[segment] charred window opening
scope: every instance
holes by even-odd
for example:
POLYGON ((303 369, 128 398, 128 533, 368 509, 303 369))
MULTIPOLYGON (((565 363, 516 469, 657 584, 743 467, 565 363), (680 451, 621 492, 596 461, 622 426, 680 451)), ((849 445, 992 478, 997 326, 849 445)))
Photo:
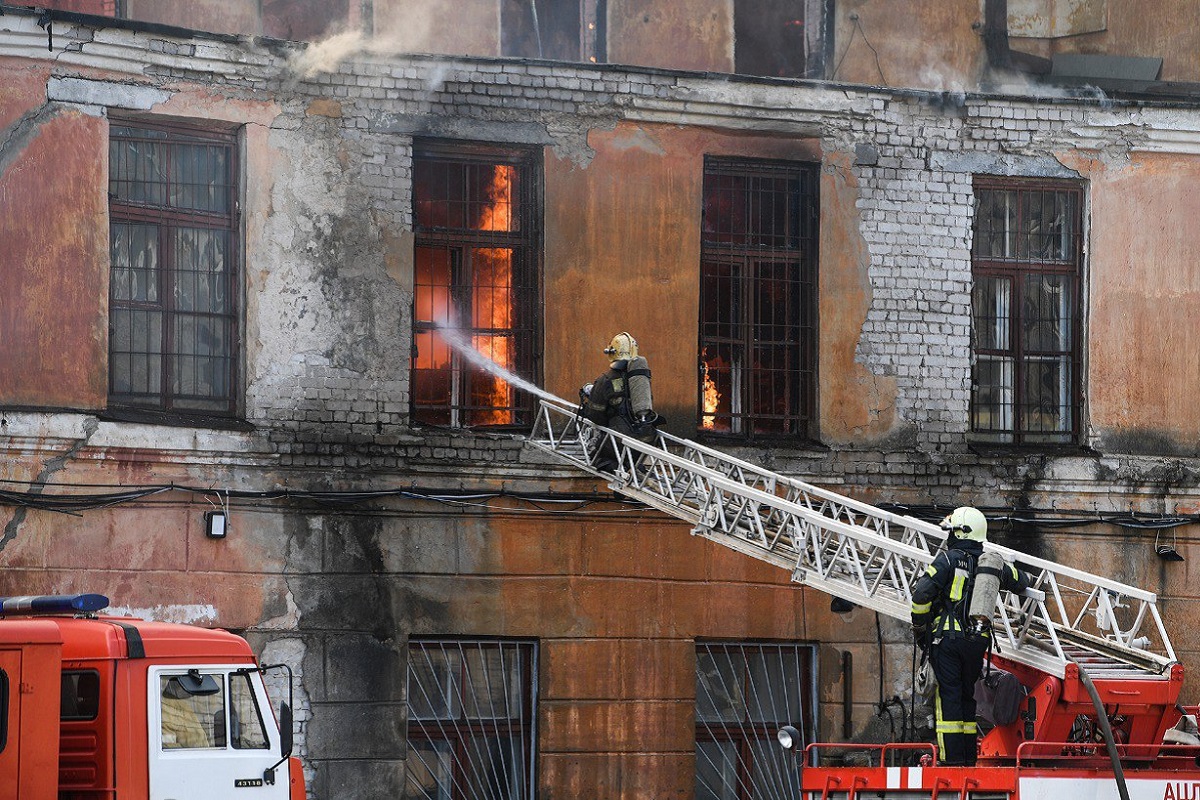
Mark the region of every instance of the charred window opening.
POLYGON ((975 184, 975 213, 972 257, 973 287, 971 430, 976 441, 1001 444, 1073 444, 1078 441, 1081 413, 1080 405, 1082 241, 1082 189, 1062 181, 978 179, 975 184))
POLYGON ((697 800, 740 800, 747 798, 802 796, 793 755, 779 746, 776 732, 786 724, 795 727, 802 735, 801 749, 814 739, 815 651, 811 645, 765 643, 696 643, 696 796, 697 800))
POLYGON ((700 311, 699 427, 704 432, 742 437, 811 435, 815 392, 816 235, 817 175, 815 166, 791 163, 707 159, 705 168, 700 311))
POLYGON ((740 74, 775 77, 823 78, 831 40, 827 27, 832 21, 832 0, 734 0, 735 71, 740 74))
POLYGON ((110 228, 109 363, 109 407, 229 417, 236 412, 239 267, 236 133, 166 124, 113 120, 110 125, 109 194, 110 228))
POLYGON ((501 11, 501 25, 502 51, 505 56, 570 61, 581 61, 589 31, 594 32, 594 20, 587 30, 582 25, 584 0, 503 0, 501 11))
POLYGON ((540 316, 537 274, 540 208, 537 167, 534 152, 428 144, 417 147, 414 166, 415 246, 413 382, 411 412, 414 422, 455 427, 500 426, 529 426, 532 400, 505 380, 471 363, 447 343, 447 336, 463 342, 519 376, 535 379, 534 348, 540 316), (437 328, 450 329, 444 336, 437 328))
POLYGON ((408 646, 407 695, 409 709, 407 735, 408 748, 405 798, 460 800, 487 797, 521 800, 534 797, 537 651, 535 642, 506 640, 411 639, 408 646))

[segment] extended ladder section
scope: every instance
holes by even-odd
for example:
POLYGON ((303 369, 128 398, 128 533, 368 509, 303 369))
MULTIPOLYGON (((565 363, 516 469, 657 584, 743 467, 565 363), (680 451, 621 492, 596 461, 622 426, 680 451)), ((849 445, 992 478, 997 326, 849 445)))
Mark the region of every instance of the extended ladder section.
MULTIPOLYGON (((790 571, 794 581, 900 620, 910 620, 911 589, 945 543, 946 535, 938 526, 912 517, 895 514, 760 467, 695 442, 659 432, 650 444, 596 425, 580 417, 576 407, 557 399, 542 399, 529 443, 608 481, 612 490, 693 525, 692 533, 790 571), (598 469, 605 461, 616 461, 615 467, 598 469)), ((1020 597, 1002 592, 993 620, 995 648, 1009 659, 1062 678, 1069 663, 1079 663, 1094 680, 1167 680, 1176 658, 1151 592, 988 543, 984 545, 1034 576, 1033 587, 1020 597)))

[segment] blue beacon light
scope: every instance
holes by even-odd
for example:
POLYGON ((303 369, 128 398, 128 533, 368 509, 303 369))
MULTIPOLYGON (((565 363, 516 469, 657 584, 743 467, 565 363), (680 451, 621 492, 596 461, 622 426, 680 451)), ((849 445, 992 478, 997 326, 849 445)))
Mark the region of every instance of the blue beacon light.
POLYGON ((46 614, 74 614, 96 612, 109 606, 109 600, 106 596, 98 594, 77 594, 69 595, 17 596, 0 598, 0 616, 46 614))

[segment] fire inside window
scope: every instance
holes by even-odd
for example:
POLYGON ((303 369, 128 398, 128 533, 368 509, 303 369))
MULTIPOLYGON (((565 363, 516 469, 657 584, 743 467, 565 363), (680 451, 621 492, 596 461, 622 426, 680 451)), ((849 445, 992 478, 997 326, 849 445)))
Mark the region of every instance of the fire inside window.
POLYGON ((817 175, 814 165, 708 159, 705 166, 700 313, 699 426, 701 431, 746 437, 779 435, 810 436, 815 388, 816 231, 817 175))
POLYGON ((473 800, 477 798, 524 800, 534 797, 535 772, 537 650, 535 642, 495 640, 411 639, 408 646, 407 695, 409 708, 407 733, 408 751, 404 798, 443 798, 447 800, 473 800))
POLYGON ((180 126, 115 120, 110 125, 109 190, 110 227, 109 368, 109 407, 229 416, 235 412, 238 294, 238 241, 236 133, 180 126))
POLYGON ((972 343, 974 363, 971 400, 972 439, 1003 444, 1071 444, 1077 442, 1080 416, 1080 288, 1082 272, 1082 192, 1076 185, 1060 182, 978 179, 975 186, 976 201, 972 261, 974 285, 972 343))
POLYGON ((529 398, 496 375, 469 362, 447 340, 466 343, 501 366, 523 377, 534 378, 532 354, 539 314, 536 278, 536 207, 534 166, 531 155, 483 150, 441 149, 431 146, 417 151, 414 168, 414 196, 416 224, 412 417, 417 422, 455 427, 529 425, 529 398))
POLYGON ((761 643, 696 643, 696 776, 695 797, 699 800, 740 800, 747 798, 800 797, 800 772, 792 754, 780 747, 776 736, 780 728, 788 724, 802 733, 801 749, 815 738, 815 687, 814 648, 810 645, 761 643))

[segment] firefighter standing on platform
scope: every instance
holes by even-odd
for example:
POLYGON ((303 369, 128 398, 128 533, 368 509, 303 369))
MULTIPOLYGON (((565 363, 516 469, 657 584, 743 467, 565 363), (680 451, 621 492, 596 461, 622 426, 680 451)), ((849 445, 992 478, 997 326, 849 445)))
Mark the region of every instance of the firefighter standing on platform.
MULTIPOLYGON (((936 733, 942 764, 974 766, 977 753, 976 704, 973 691, 989 647, 989 633, 976 631, 967 621, 977 566, 987 534, 987 520, 977 508, 959 507, 941 522, 941 527, 949 533, 946 550, 938 554, 912 590, 912 621, 915 641, 927 652, 937 681, 936 733)), ((1030 585, 1030 577, 1010 564, 1004 563, 998 576, 1000 589, 1018 593, 1030 585)))

